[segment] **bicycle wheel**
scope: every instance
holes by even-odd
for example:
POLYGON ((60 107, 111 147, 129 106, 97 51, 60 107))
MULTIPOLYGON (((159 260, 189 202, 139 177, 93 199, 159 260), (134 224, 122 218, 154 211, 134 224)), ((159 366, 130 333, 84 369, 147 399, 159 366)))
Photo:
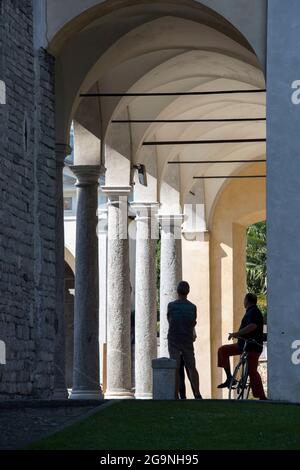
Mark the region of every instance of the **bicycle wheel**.
POLYGON ((234 399, 241 400, 248 399, 249 394, 250 390, 250 386, 248 374, 248 364, 246 358, 242 358, 236 367, 233 375, 229 389, 229 399, 234 399))

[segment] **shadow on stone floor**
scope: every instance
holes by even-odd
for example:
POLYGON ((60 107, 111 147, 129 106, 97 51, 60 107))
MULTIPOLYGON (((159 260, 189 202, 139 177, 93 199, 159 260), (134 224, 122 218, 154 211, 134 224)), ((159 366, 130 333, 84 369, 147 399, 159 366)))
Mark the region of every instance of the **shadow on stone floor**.
POLYGON ((87 417, 102 406, 106 402, 92 401, 83 402, 67 401, 10 401, 0 402, 0 450, 19 450, 23 449, 32 443, 46 437, 51 434, 60 431, 65 427, 87 417))

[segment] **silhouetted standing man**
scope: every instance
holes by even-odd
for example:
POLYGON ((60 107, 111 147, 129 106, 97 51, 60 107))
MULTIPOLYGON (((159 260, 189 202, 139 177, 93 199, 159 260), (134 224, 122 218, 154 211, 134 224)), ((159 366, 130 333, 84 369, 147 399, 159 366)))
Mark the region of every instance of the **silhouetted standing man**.
POLYGON ((178 299, 168 305, 168 317, 169 325, 168 342, 170 358, 177 361, 176 393, 176 397, 178 397, 178 379, 181 357, 183 358, 193 390, 196 399, 202 399, 199 388, 199 376, 196 367, 193 341, 194 343, 194 331, 197 321, 197 307, 186 299, 190 291, 189 283, 182 281, 178 286, 177 291, 178 295, 178 299))

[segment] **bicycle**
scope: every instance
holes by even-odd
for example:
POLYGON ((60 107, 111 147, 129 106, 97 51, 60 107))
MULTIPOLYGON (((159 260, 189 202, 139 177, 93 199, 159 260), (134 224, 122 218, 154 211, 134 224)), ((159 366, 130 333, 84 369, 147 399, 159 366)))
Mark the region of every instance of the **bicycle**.
POLYGON ((251 343, 263 347, 253 339, 246 339, 239 337, 236 339, 243 339, 244 345, 239 361, 234 371, 229 388, 229 399, 246 400, 248 399, 250 391, 250 381, 248 371, 248 357, 247 346, 251 343))

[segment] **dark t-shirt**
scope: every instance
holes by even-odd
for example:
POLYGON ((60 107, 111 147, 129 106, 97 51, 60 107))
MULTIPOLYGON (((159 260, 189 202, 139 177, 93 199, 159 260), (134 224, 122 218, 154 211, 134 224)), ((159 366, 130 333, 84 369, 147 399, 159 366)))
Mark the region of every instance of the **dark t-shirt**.
POLYGON ((187 300, 181 300, 181 299, 170 303, 168 306, 168 317, 169 325, 168 340, 181 344, 188 344, 193 343, 193 334, 194 328, 196 324, 197 314, 197 310, 196 306, 187 300))
MULTIPOLYGON (((263 344, 263 327, 264 323, 262 314, 257 306, 253 306, 248 308, 241 322, 240 329, 244 328, 250 324, 257 324, 257 329, 247 335, 243 335, 243 338, 248 339, 253 339, 262 346, 263 344)), ((252 351, 261 353, 264 347, 260 346, 253 344, 248 344, 247 351, 252 351)), ((242 351, 244 346, 244 340, 240 339, 239 338, 238 343, 240 351, 242 351)))

